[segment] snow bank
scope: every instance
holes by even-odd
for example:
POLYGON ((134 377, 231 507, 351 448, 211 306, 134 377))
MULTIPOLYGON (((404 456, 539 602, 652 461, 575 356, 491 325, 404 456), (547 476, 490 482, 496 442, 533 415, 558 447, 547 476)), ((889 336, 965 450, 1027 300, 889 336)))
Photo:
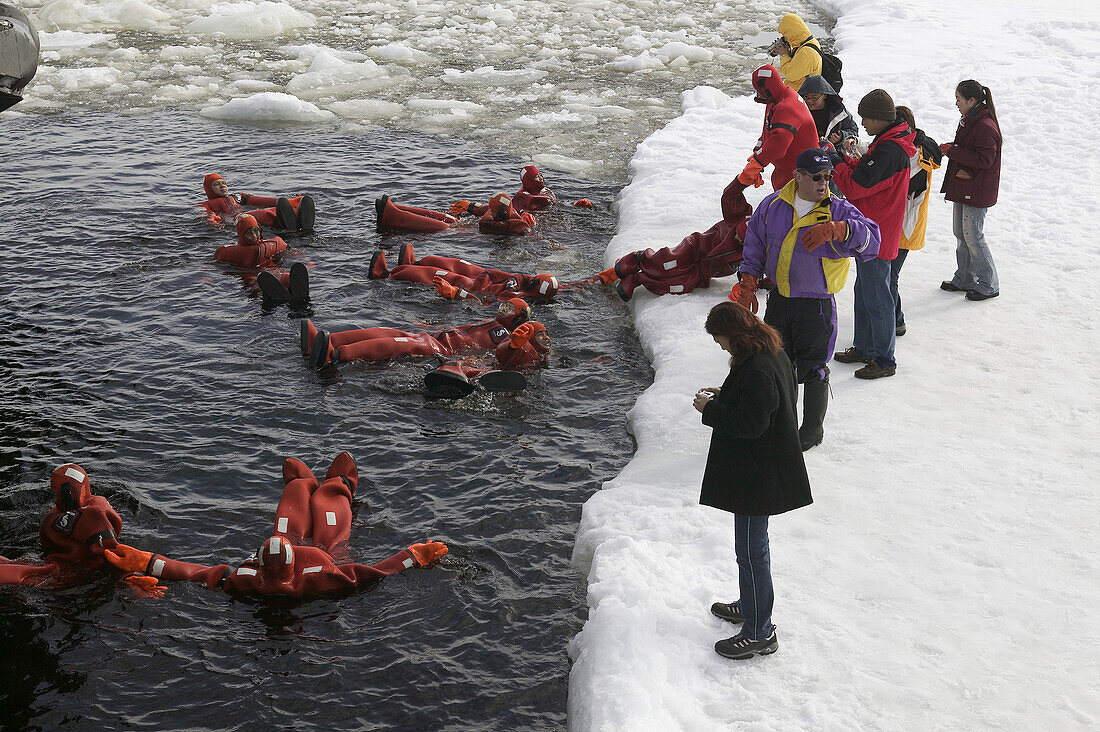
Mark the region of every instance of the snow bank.
MULTIPOLYGON (((586 503, 572 561, 588 579, 589 618, 571 645, 570 727, 577 730, 720 729, 1082 729, 1100 726, 1100 699, 1095 672, 1100 644, 1100 570, 1093 533, 1100 517, 1093 489, 1100 466, 1094 435, 1100 434, 1100 343, 1093 320, 1100 267, 1082 239, 1081 226, 1095 211, 1096 155, 1067 122, 1066 99, 1080 118, 1100 108, 1094 41, 1084 35, 1100 28, 1100 11, 1094 3, 969 2, 834 0, 825 4, 834 14, 850 109, 870 88, 881 87, 915 111, 918 125, 939 142, 951 140, 958 119, 952 92, 957 81, 974 76, 992 88, 1005 138, 1000 202, 990 213, 985 227, 999 270, 1003 295, 977 304, 937 289, 955 268, 949 204, 933 197, 926 249, 910 254, 900 278, 909 331, 897 344, 898 374, 890 380, 859 382, 852 367, 834 364, 825 442, 806 455, 816 503, 771 521, 779 653, 738 663, 717 657, 711 645, 737 629, 709 615, 710 602, 738 597, 731 516, 697 504, 709 435, 690 403, 697 388, 720 384, 727 370, 724 355, 701 329, 707 310, 725 297, 732 280, 683 297, 635 294, 631 306, 656 379, 627 416, 639 449, 627 468, 586 503)), ((683 115, 641 143, 632 161, 633 179, 621 196, 620 230, 608 249, 607 264, 632 249, 670 245, 720 219, 720 191, 741 168, 759 132, 763 109, 750 100, 699 87, 683 96, 683 115)), ((851 280, 838 299, 840 349, 851 343, 851 280)), ((754 205, 767 192, 749 192, 754 205)))

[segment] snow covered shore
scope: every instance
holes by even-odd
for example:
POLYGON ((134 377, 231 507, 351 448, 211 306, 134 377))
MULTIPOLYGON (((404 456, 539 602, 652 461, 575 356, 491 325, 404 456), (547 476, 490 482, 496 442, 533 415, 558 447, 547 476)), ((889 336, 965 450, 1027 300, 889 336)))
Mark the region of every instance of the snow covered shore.
MULTIPOLYGON (((733 663, 714 654, 712 644, 737 630, 709 615, 710 602, 737 598, 732 516, 696 505, 709 434, 690 404, 696 388, 720 384, 727 368, 724 355, 701 329, 706 311, 727 294, 730 280, 684 297, 655 298, 639 290, 632 301, 638 330, 655 369, 655 380, 628 416, 639 449, 626 470, 586 503, 572 561, 588 581, 589 619, 571 646, 570 725, 576 730, 708 729, 1095 729, 1100 723, 1100 560, 1096 539, 1100 395, 1097 284, 1100 273, 1092 235, 1100 152, 1078 122, 1100 108, 1100 5, 1069 0, 1052 3, 830 0, 849 109, 871 88, 882 87, 915 112, 918 126, 939 142, 952 140, 957 118, 952 91, 959 80, 974 77, 991 88, 1005 138, 1000 201, 987 217, 986 232, 1000 273, 1002 297, 980 304, 937 289, 955 268, 949 204, 933 196, 927 246, 908 258, 900 279, 909 332, 898 340, 896 377, 860 383, 849 366, 834 364, 825 443, 806 454, 816 504, 771 521, 779 651, 768 658, 733 663)), ((634 249, 671 245, 718 220, 720 190, 740 169, 759 131, 762 106, 702 86, 683 95, 684 114, 642 142, 632 162, 633 181, 622 193, 620 230, 607 252, 607 263, 634 249)), ((839 349, 850 345, 853 271, 839 300, 839 349)), ((749 194, 754 205, 768 191, 749 194)))

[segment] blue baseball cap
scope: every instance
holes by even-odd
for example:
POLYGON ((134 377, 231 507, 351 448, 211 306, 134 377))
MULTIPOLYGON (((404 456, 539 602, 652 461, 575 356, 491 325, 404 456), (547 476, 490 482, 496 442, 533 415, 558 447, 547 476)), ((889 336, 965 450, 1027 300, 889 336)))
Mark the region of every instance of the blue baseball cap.
POLYGON ((828 152, 820 148, 807 148, 799 154, 796 160, 796 168, 812 175, 823 171, 830 170, 834 167, 828 152))

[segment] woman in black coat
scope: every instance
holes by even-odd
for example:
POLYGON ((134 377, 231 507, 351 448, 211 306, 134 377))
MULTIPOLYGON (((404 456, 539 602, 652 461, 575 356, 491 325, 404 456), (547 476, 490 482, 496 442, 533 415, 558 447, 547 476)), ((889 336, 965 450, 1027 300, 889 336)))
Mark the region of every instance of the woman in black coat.
POLYGON ((715 603, 710 610, 720 618, 743 625, 740 634, 716 643, 715 650, 727 658, 742 659, 774 653, 779 646, 771 619, 773 597, 767 529, 768 517, 813 503, 800 443, 795 405, 798 390, 794 371, 783 349, 779 333, 736 302, 721 302, 710 311, 704 328, 730 356, 731 371, 722 386, 698 391, 693 404, 713 431, 703 481, 700 502, 735 514, 735 550, 739 571, 740 599, 732 603, 715 603))

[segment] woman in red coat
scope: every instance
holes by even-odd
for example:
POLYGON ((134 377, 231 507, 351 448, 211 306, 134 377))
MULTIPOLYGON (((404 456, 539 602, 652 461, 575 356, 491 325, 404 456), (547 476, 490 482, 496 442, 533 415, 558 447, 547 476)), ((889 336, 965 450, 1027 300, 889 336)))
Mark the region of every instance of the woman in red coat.
POLYGON ((999 296, 999 282, 992 256, 983 233, 986 211, 995 204, 998 196, 1002 138, 990 89, 973 80, 966 80, 959 83, 955 91, 956 105, 962 116, 953 141, 939 146, 949 160, 941 192, 954 204, 953 232, 957 240, 957 270, 952 278, 940 284, 942 290, 965 293, 968 300, 979 301, 999 296))
POLYGON ((210 588, 243 594, 311 596, 319 593, 354 589, 413 567, 425 565, 449 552, 445 544, 433 541, 413 545, 384 560, 371 565, 349 563, 337 565, 333 557, 345 554, 352 521, 351 503, 357 484, 357 469, 351 456, 345 452, 336 457, 321 484, 301 461, 287 458, 283 467, 284 491, 276 513, 274 532, 261 546, 254 558, 235 568, 225 565, 209 567, 176 560, 122 544, 105 553, 107 560, 124 571, 145 573, 149 577, 197 582, 210 588))

